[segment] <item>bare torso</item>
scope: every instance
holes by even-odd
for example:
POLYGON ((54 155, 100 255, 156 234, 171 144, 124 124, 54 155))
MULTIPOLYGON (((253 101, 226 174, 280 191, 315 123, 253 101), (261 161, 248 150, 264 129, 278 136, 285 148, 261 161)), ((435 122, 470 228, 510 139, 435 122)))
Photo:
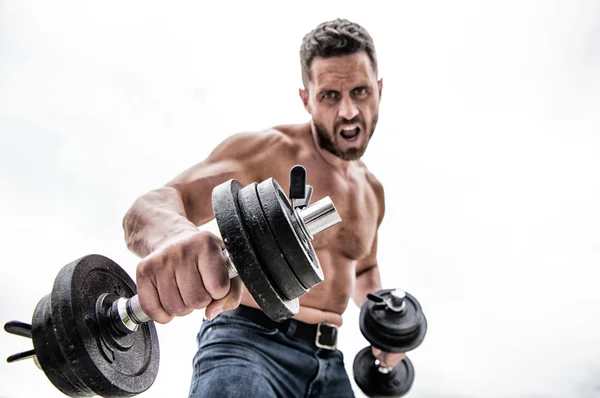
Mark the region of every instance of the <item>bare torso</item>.
MULTIPOLYGON (((324 274, 324 281, 300 298, 300 312, 293 318, 309 323, 328 322, 341 325, 343 314, 353 293, 356 274, 360 272, 360 260, 369 254, 376 236, 379 208, 377 196, 372 184, 374 179, 361 161, 355 161, 348 170, 347 175, 342 175, 339 170, 332 168, 316 151, 309 124, 304 125, 280 126, 268 134, 281 134, 283 138, 274 140, 276 148, 264 148, 269 152, 278 155, 267 159, 257 172, 256 181, 261 181, 273 176, 287 193, 289 186, 289 170, 296 164, 302 164, 307 170, 307 183, 313 186, 312 203, 326 196, 330 197, 342 219, 341 223, 317 235, 312 242, 324 274)), ((244 287, 242 304, 259 308, 248 292, 244 287)))

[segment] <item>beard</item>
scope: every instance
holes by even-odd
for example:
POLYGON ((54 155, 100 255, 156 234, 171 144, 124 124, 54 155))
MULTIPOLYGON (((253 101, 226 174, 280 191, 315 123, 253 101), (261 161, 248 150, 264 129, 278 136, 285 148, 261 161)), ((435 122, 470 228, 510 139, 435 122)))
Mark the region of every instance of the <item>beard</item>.
MULTIPOLYGON (((373 119, 371 131, 368 134, 364 144, 355 148, 350 148, 344 151, 343 151, 336 145, 335 141, 336 133, 341 125, 335 126, 334 131, 330 134, 326 127, 317 121, 313 121, 318 140, 320 147, 343 160, 348 161, 359 160, 365 152, 369 142, 374 133, 375 127, 377 123, 377 116, 373 119)), ((366 127, 364 123, 360 123, 361 127, 360 135, 366 133, 366 127)), ((343 124, 349 124, 355 121, 351 121, 343 124)))

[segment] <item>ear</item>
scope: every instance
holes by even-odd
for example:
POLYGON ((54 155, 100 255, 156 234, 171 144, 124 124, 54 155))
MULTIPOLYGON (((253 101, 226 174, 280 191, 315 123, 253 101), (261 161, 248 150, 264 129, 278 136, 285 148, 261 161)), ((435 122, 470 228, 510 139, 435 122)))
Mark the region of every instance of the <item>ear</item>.
POLYGON ((307 89, 299 89, 299 94, 304 106, 308 113, 311 113, 309 102, 309 94, 307 89))
POLYGON ((382 78, 378 80, 378 87, 379 95, 381 98, 382 92, 383 82, 383 78, 382 78))

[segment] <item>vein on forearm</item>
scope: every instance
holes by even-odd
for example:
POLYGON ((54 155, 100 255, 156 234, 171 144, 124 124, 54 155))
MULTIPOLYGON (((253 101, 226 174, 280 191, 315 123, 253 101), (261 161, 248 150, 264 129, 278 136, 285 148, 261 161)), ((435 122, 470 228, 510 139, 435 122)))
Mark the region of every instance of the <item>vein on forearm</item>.
POLYGON ((147 256, 162 244, 167 237, 172 237, 187 232, 196 230, 196 226, 187 219, 184 206, 180 196, 174 188, 168 186, 150 192, 136 200, 136 201, 123 219, 123 225, 127 247, 133 252, 143 257, 147 256))

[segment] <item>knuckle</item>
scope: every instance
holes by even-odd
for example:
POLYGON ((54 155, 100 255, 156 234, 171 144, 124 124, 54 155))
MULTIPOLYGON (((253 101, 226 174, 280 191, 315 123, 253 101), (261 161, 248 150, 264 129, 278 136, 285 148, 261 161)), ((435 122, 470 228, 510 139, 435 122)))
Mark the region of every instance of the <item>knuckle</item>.
POLYGON ((200 249, 204 248, 203 247, 211 245, 212 241, 213 234, 207 231, 198 231, 198 232, 192 235, 188 243, 200 249))
POLYGON ((153 266, 152 265, 151 261, 144 259, 138 265, 136 269, 136 275, 138 279, 145 279, 149 277, 152 273, 153 266))
POLYGON ((157 257, 155 261, 163 267, 171 264, 175 264, 179 263, 184 254, 185 246, 180 243, 176 244, 172 244, 167 246, 162 249, 160 253, 157 257))
POLYGON ((224 297, 229 293, 230 289, 230 282, 225 272, 224 277, 222 272, 214 272, 207 275, 203 275, 203 279, 206 290, 211 297, 216 300, 220 299, 224 297))
POLYGON ((196 309, 200 309, 204 308, 208 306, 212 300, 211 296, 203 289, 196 289, 193 294, 191 294, 183 298, 184 302, 187 307, 196 309))
POLYGON ((210 257, 213 252, 219 247, 215 236, 206 231, 199 231, 178 244, 178 250, 181 258, 188 262, 194 261, 194 263, 206 257, 210 257))
POLYGON ((203 250, 209 254, 220 253, 222 249, 222 242, 219 237, 208 231, 201 231, 197 234, 197 238, 201 245, 203 250))
POLYGON ((168 314, 172 316, 176 316, 185 315, 189 309, 182 303, 180 303, 172 301, 162 302, 163 307, 168 314))

